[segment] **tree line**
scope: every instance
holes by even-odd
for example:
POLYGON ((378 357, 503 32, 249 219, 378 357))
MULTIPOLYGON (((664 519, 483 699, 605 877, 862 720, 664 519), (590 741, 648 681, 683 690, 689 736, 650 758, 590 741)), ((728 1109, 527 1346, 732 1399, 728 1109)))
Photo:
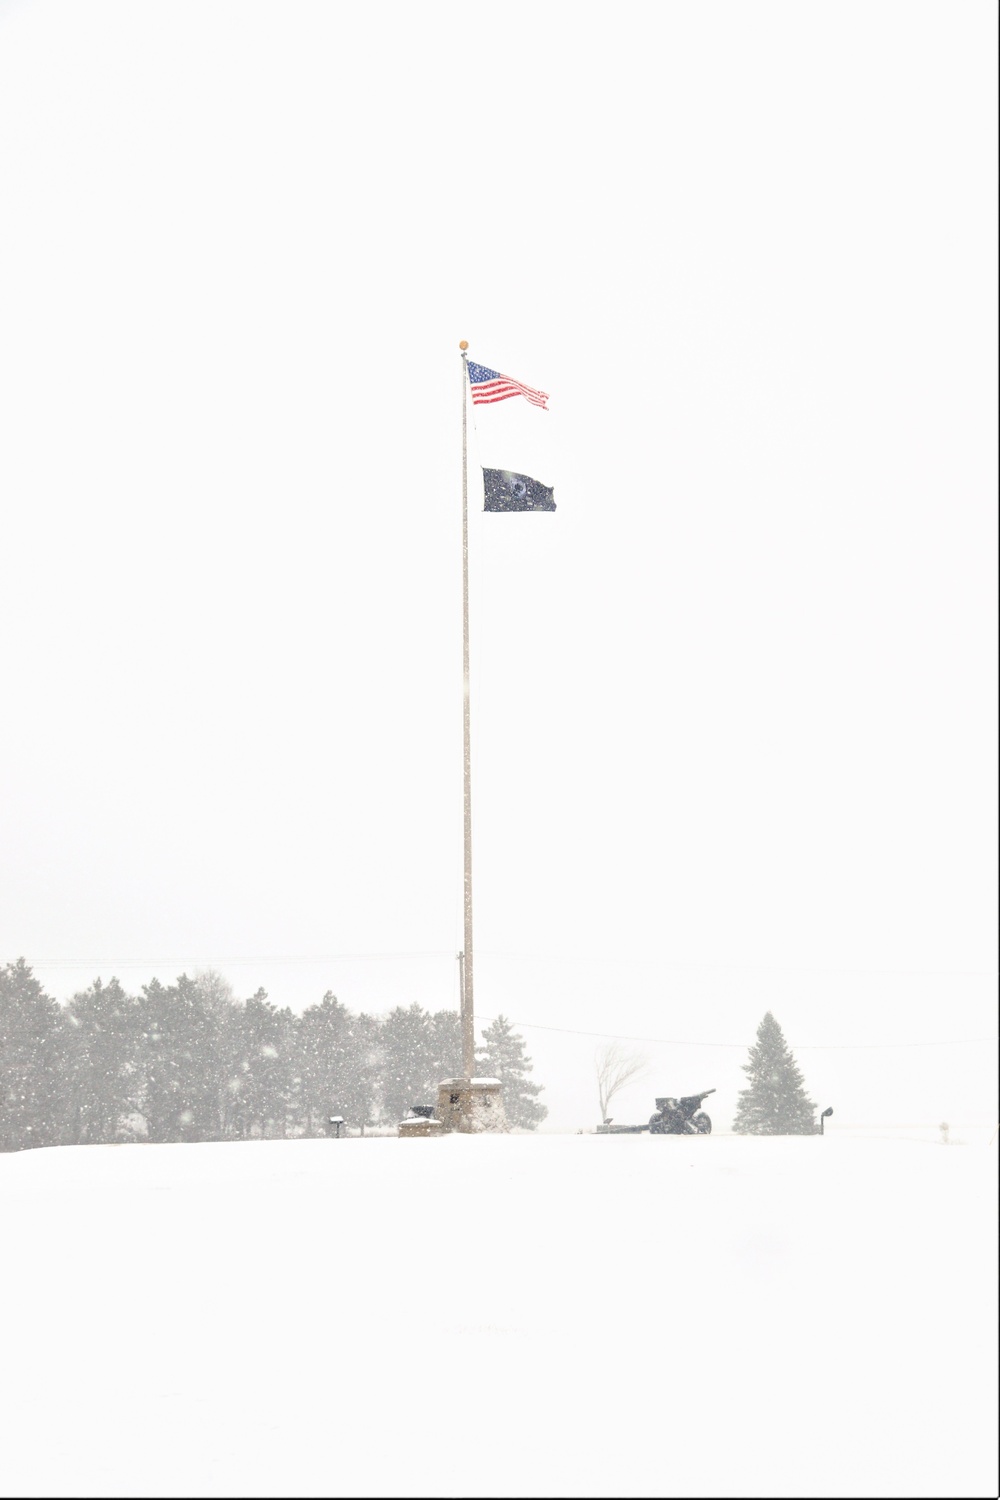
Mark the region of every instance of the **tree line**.
MULTIPOLYGON (((418 1005, 400 1006, 381 1016, 350 1012, 331 992, 299 1014, 273 1004, 261 988, 245 1002, 237 999, 219 974, 181 975, 171 986, 154 979, 136 995, 127 993, 117 979, 97 980, 63 1006, 47 994, 23 958, 0 969, 0 1151, 52 1145, 273 1139, 320 1136, 331 1115, 343 1116, 348 1130, 395 1126, 414 1103, 436 1103, 438 1082, 461 1073, 461 1035, 458 1011, 429 1012, 418 1005)), ((548 1111, 537 1100, 543 1088, 526 1077, 533 1069, 522 1039, 502 1015, 485 1030, 476 1056, 479 1073, 501 1080, 508 1125, 534 1129, 548 1111)))

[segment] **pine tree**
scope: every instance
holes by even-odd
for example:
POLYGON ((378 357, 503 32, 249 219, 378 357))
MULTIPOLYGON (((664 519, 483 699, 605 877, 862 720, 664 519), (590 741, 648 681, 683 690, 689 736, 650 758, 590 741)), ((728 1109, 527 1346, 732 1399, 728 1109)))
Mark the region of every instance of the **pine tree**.
POLYGON ((232 1128, 237 1138, 287 1139, 296 1088, 296 1077, 301 1086, 301 1077, 297 1070, 295 1020, 289 1008, 279 1009, 268 1000, 267 992, 261 988, 241 1006, 237 1006, 233 1019, 236 1070, 233 1083, 232 1128))
POLYGON ((383 1123, 393 1123, 403 1118, 413 1103, 435 1103, 437 1096, 437 1086, 441 1076, 432 1016, 415 1002, 408 1007, 396 1007, 380 1020, 379 1045, 380 1112, 383 1123))
POLYGON ((46 994, 23 958, 0 969, 0 1151, 61 1144, 67 1131, 65 1036, 58 1003, 46 994))
POLYGON ((202 1141, 222 1139, 226 1106, 225 1089, 232 1062, 225 1057, 231 1051, 230 1020, 231 1003, 211 979, 193 979, 182 973, 175 984, 167 988, 154 978, 144 989, 139 1005, 138 1091, 139 1109, 145 1120, 150 1142, 202 1141))
MULTIPOLYGON (((435 1076, 438 1082, 444 1079, 462 1076, 462 1038, 459 1011, 443 1010, 432 1015, 431 1022, 435 1076)), ((437 1099, 434 1093, 429 1100, 437 1099)))
POLYGON ((66 1033, 68 1099, 71 1115, 70 1139, 74 1143, 112 1143, 135 1138, 134 1119, 139 1115, 140 1002, 126 994, 116 977, 105 986, 99 976, 87 990, 76 993, 62 1014, 66 1033))
POLYGON ((547 1107, 536 1101, 543 1087, 528 1080, 526 1075, 534 1068, 531 1059, 524 1055, 524 1039, 513 1031, 511 1023, 501 1015, 483 1031, 483 1044, 477 1051, 477 1066, 482 1076, 498 1078, 502 1085, 503 1106, 508 1125, 512 1128, 535 1129, 548 1115, 547 1107))
POLYGON ((377 1028, 372 1017, 352 1015, 329 990, 320 1004, 306 1008, 296 1024, 296 1052, 301 1085, 299 1094, 302 1128, 307 1136, 323 1135, 323 1124, 333 1113, 340 1114, 350 1128, 366 1126, 374 1116, 374 1073, 371 1055, 376 1042, 377 1028))
POLYGON ((812 1134, 816 1132, 815 1106, 805 1093, 802 1075, 786 1043, 779 1025, 772 1013, 768 1011, 758 1027, 756 1044, 750 1048, 748 1064, 742 1066, 750 1081, 750 1087, 740 1092, 736 1118, 732 1126, 735 1133, 761 1135, 812 1134))

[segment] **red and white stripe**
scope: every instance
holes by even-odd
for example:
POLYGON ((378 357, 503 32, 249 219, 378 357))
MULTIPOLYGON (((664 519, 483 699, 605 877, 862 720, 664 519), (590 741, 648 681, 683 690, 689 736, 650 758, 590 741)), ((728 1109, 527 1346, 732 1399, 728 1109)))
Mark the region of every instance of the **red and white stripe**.
POLYGON ((509 377, 500 376, 493 380, 477 384, 471 384, 473 404, 488 404, 520 395, 524 396, 527 400, 543 409, 547 409, 548 394, 527 386, 509 377))

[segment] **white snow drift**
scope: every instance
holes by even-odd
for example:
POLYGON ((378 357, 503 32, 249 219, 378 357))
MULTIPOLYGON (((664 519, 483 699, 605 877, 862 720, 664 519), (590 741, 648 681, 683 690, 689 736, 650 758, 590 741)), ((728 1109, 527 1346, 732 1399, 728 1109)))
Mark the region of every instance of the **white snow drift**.
POLYGON ((975 1496, 996 1494, 995 1148, 856 1138, 450 1137, 438 1141, 365 1140, 63 1148, 0 1157, 2 1316, 0 1494, 31 1496, 529 1496, 975 1496))

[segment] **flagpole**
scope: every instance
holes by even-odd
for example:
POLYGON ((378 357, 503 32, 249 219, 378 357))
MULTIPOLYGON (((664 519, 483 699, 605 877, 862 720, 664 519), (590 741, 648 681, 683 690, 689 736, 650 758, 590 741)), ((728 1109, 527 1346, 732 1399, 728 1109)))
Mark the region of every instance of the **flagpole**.
POLYGON ((464 957, 462 967, 461 1002, 462 1060, 464 1076, 468 1079, 475 1077, 475 1040, 473 998, 472 848, 470 701, 469 595, 468 540, 468 498, 467 409, 468 405, 467 340, 460 341, 462 363, 462 503, 463 615, 463 797, 464 819, 464 957))

